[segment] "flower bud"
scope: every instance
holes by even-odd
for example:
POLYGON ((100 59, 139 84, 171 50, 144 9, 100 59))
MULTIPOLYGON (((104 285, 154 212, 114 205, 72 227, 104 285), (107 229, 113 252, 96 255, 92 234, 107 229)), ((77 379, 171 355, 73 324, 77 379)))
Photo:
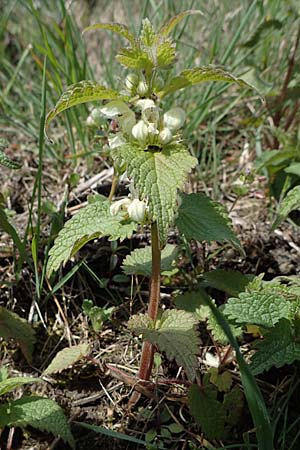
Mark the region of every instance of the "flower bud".
POLYGON ((175 107, 166 112, 163 117, 164 117, 164 125, 172 131, 175 131, 179 129, 183 126, 186 116, 186 115, 185 111, 181 108, 177 107, 175 107))
POLYGON ((139 82, 137 88, 137 93, 142 96, 144 96, 148 91, 148 86, 145 81, 144 82, 143 80, 139 82))
POLYGON ((125 82, 126 87, 130 93, 131 92, 137 87, 137 86, 139 82, 139 78, 137 74, 133 73, 129 73, 126 77, 125 82))
POLYGON ((132 129, 132 133, 133 137, 139 141, 143 142, 147 139, 148 133, 148 128, 144 121, 142 120, 140 120, 134 125, 132 129))
POLYGON ((159 136, 159 142, 162 144, 168 144, 173 138, 173 136, 171 130, 168 128, 164 128, 160 131, 159 136))
POLYGON ((138 199, 134 199, 129 205, 127 210, 130 217, 132 219, 136 222, 143 222, 144 218, 145 218, 146 208, 147 207, 145 202, 138 199))

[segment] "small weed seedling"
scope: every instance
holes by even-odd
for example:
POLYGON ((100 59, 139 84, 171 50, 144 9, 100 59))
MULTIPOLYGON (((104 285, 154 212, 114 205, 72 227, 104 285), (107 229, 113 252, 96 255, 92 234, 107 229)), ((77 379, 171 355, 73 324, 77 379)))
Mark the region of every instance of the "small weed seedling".
MULTIPOLYGON (((82 81, 71 86, 66 90, 46 118, 46 128, 57 115, 73 106, 89 102, 102 102, 97 110, 112 123, 108 140, 109 153, 114 166, 114 179, 108 200, 101 197, 96 202, 89 204, 64 225, 49 253, 47 271, 48 277, 72 257, 89 241, 105 236, 112 240, 130 238, 139 227, 151 227, 151 245, 142 249, 136 249, 126 258, 123 267, 126 274, 141 274, 150 278, 150 296, 147 314, 131 316, 128 326, 135 333, 142 336, 144 341, 138 376, 134 379, 125 374, 117 374, 137 389, 130 400, 131 406, 135 404, 141 391, 150 397, 154 384, 150 381, 155 349, 157 348, 183 367, 190 384, 195 382, 197 375, 200 340, 196 327, 198 320, 193 313, 182 309, 159 311, 161 272, 172 268, 170 263, 175 259, 176 247, 167 243, 169 228, 175 226, 187 240, 226 241, 239 248, 239 242, 232 230, 228 215, 222 206, 201 193, 187 195, 182 192, 189 173, 197 165, 197 159, 190 155, 181 133, 187 114, 178 104, 165 111, 164 100, 171 94, 194 85, 209 81, 217 81, 249 87, 248 83, 217 67, 209 66, 187 69, 175 76, 170 73, 176 59, 175 45, 170 36, 176 25, 189 15, 200 11, 185 11, 172 18, 156 33, 148 19, 144 19, 139 38, 132 34, 125 25, 109 23, 93 25, 85 30, 104 29, 115 32, 128 42, 128 47, 121 48, 116 58, 128 71, 124 84, 119 92, 92 81, 82 81), (130 195, 118 201, 113 200, 118 178, 125 173, 130 181, 130 195)), ((240 367, 244 363, 242 381, 256 427, 259 443, 268 442, 263 448, 272 449, 272 439, 264 402, 236 344, 237 357, 240 367)), ((207 409, 211 409, 212 416, 217 402, 200 392, 203 405, 201 414, 206 416, 207 409)), ((191 411, 195 408, 194 391, 198 392, 197 384, 193 384, 190 393, 191 411)), ((209 303, 217 322, 224 322, 215 306, 209 303)), ((229 335, 232 343, 234 338, 225 323, 225 332, 229 335)), ((57 358, 56 371, 63 370, 57 358)), ((63 366, 66 358, 62 358, 63 366)))

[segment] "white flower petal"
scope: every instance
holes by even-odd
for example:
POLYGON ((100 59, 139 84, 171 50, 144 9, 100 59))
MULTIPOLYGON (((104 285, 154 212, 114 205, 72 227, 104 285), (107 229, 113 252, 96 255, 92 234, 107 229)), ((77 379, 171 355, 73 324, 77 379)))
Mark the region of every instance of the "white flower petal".
POLYGON ((139 120, 133 127, 132 130, 132 134, 134 138, 142 142, 143 142, 147 139, 148 133, 148 128, 146 124, 143 120, 139 120))
POLYGON ((99 108, 102 113, 103 114, 107 117, 111 118, 122 115, 127 114, 129 114, 131 111, 127 105, 127 104, 120 100, 114 100, 104 105, 103 107, 99 108))
POLYGON ((145 215, 147 206, 145 202, 138 199, 134 199, 129 205, 127 210, 130 217, 131 218, 136 222, 143 222, 145 215))
POLYGON ((160 131, 159 136, 159 142, 162 144, 168 144, 173 138, 173 136, 171 130, 168 128, 164 128, 160 131))
POLYGON ((124 198, 113 203, 112 204, 110 207, 110 214, 114 216, 115 215, 117 215, 120 211, 121 210, 126 210, 130 204, 131 202, 132 201, 128 198, 124 198))
POLYGON ((175 131, 182 127, 186 118, 186 114, 184 110, 182 108, 176 107, 175 107, 166 112, 163 117, 164 117, 164 125, 172 131, 175 131))
POLYGON ((108 140, 110 149, 112 149, 120 146, 125 144, 126 142, 121 133, 118 133, 112 137, 109 137, 108 140))

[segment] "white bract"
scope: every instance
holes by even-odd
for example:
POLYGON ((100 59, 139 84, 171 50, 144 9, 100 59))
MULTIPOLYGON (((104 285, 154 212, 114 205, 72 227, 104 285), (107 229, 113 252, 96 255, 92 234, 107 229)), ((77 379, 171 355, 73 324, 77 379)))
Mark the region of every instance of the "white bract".
POLYGON ((163 119, 165 127, 169 128, 172 132, 176 131, 182 127, 186 118, 186 114, 184 110, 180 107, 176 107, 171 109, 164 114, 163 119))

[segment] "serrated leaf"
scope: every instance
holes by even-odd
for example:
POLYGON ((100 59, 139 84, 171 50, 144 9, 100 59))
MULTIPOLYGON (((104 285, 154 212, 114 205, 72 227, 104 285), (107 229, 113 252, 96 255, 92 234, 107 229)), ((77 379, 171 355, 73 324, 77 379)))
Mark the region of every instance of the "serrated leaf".
POLYGON ((151 47, 154 43, 155 42, 156 34, 152 25, 148 18, 144 18, 142 22, 142 28, 140 36, 140 40, 143 45, 147 47, 151 47))
POLYGON ((145 314, 133 314, 129 319, 127 324, 128 328, 136 334, 138 335, 143 333, 145 329, 153 329, 155 328, 155 324, 153 320, 151 319, 149 315, 145 314))
POLYGON ((4 151, 9 145, 7 140, 1 138, 0 141, 0 165, 6 166, 7 167, 11 169, 17 169, 21 168, 22 165, 19 163, 7 157, 4 151))
POLYGON ((9 377, 4 380, 0 381, 0 396, 4 395, 21 386, 25 384, 29 384, 43 381, 39 378, 25 377, 9 377))
POLYGON ((112 89, 107 88, 93 81, 83 80, 68 87, 64 93, 61 96, 56 105, 48 114, 46 118, 45 125, 45 130, 46 130, 50 122, 60 113, 67 109, 77 105, 93 101, 106 100, 115 100, 120 99, 125 101, 129 98, 120 94, 116 91, 112 89))
POLYGON ((16 340, 20 346, 21 350, 28 362, 31 362, 32 358, 33 347, 36 340, 35 337, 35 333, 32 327, 29 325, 27 321, 15 313, 6 309, 6 308, 0 306, 0 336, 7 340, 12 338, 16 340))
POLYGON ((173 30, 177 25, 179 23, 186 17, 190 15, 200 14, 203 15, 203 13, 199 10, 186 10, 174 16, 164 24, 158 33, 158 38, 165 37, 167 37, 173 30))
POLYGON ((110 201, 98 201, 98 202, 90 204, 80 211, 68 221, 58 235, 52 248, 49 253, 50 256, 48 261, 47 270, 48 276, 59 268, 60 264, 64 263, 89 241, 100 237, 109 236, 110 240, 130 238, 133 232, 137 227, 136 223, 129 220, 124 220, 122 213, 112 216, 110 213, 110 201))
POLYGON ((211 200, 204 194, 182 194, 182 203, 179 209, 176 224, 179 230, 188 240, 193 239, 200 241, 204 240, 209 241, 229 241, 240 247, 239 241, 230 227, 229 227, 228 222, 218 210, 216 203, 211 200))
POLYGON ((206 394, 206 388, 202 389, 197 385, 195 384, 190 387, 188 401, 191 413, 197 422, 201 427, 201 429, 207 439, 222 439, 225 424, 226 412, 223 404, 206 394))
POLYGON ((134 47, 122 48, 120 49, 118 54, 116 57, 119 63, 128 68, 138 70, 145 70, 147 71, 153 69, 153 64, 148 55, 146 51, 142 49, 138 46, 132 46, 134 47))
POLYGON ((252 358, 250 367, 254 375, 258 375, 264 371, 269 369, 274 366, 278 368, 286 364, 291 364, 296 360, 300 360, 300 342, 297 340, 290 322, 286 319, 282 319, 272 328, 266 332, 263 340, 257 341, 256 346, 257 351, 252 358))
POLYGON ((80 344, 66 348, 58 352, 48 367, 44 370, 43 375, 47 375, 57 373, 62 371, 66 369, 70 366, 74 364, 84 357, 89 351, 89 345, 84 343, 85 344, 80 344))
POLYGON ((178 309, 182 309, 188 312, 194 313, 198 320, 203 321, 209 317, 210 313, 210 309, 205 300, 208 296, 204 289, 199 289, 196 291, 186 292, 186 293, 179 295, 175 298, 175 304, 178 309))
POLYGON ((213 384, 217 387, 219 392, 227 392, 230 390, 232 383, 232 376, 230 372, 229 371, 225 371, 221 374, 218 369, 213 367, 209 369, 210 382, 213 384))
POLYGON ((203 278, 208 284, 208 286, 212 287, 225 292, 233 296, 237 295, 241 292, 244 291, 247 285, 250 281, 249 277, 248 277, 240 272, 236 271, 228 271, 221 269, 217 269, 210 272, 203 273, 203 278))
MULTIPOLYGON (((136 249, 128 255, 123 262, 122 268, 127 275, 142 275, 150 278, 152 273, 152 259, 151 246, 149 246, 140 249, 136 249)), ((176 259, 178 253, 178 249, 175 245, 167 244, 161 253, 161 272, 168 271, 172 269, 174 260, 176 259)))
MULTIPOLYGON (((174 310, 166 310, 155 324, 155 329, 144 328, 137 325, 134 329, 137 330, 137 334, 142 334, 144 339, 158 346, 161 352, 165 352, 168 359, 175 359, 179 366, 183 366, 186 372, 188 379, 192 381, 195 379, 198 365, 198 360, 196 355, 199 353, 200 339, 195 327, 198 321, 193 315, 184 311, 174 310)), ((151 322, 147 324, 151 327, 151 322)))
POLYGON ((177 76, 172 79, 164 86, 163 90, 158 93, 159 97, 162 98, 171 93, 184 88, 204 82, 211 81, 219 81, 229 83, 234 83, 240 86, 252 88, 254 87, 250 85, 242 79, 236 77, 220 68, 211 66, 204 66, 185 70, 177 76))
POLYGON ((75 448, 75 442, 70 430, 70 428, 62 409, 55 401, 45 398, 33 396, 34 397, 22 397, 21 399, 9 402, 0 406, 0 428, 7 426, 16 426, 25 427, 29 425, 42 431, 46 431, 51 433, 55 436, 59 436, 73 448, 75 448))
POLYGON ((271 289, 265 293, 265 291, 259 292, 257 291, 240 293, 238 298, 230 298, 225 306, 223 311, 225 315, 239 324, 246 324, 244 323, 268 327, 273 327, 281 318, 290 318, 290 303, 284 296, 279 294, 276 290, 273 293, 271 289))
MULTIPOLYGON (((224 345, 228 344, 228 338, 222 327, 218 322, 216 318, 213 314, 210 314, 208 318, 207 325, 208 330, 210 330, 214 338, 214 340, 224 345)), ((231 323, 229 323, 230 329, 234 337, 238 337, 241 336, 243 331, 241 327, 235 324, 231 323)), ((223 305, 222 306, 218 308, 223 312, 224 312, 223 305)))
POLYGON ((177 209, 177 191, 182 188, 189 172, 197 163, 196 158, 192 157, 184 146, 178 144, 165 146, 161 151, 154 152, 146 151, 135 144, 127 144, 115 148, 111 150, 112 157, 119 166, 125 165, 128 176, 133 179, 135 187, 141 196, 148 199, 149 207, 149 214, 153 221, 157 220, 161 243, 164 244, 167 238, 168 228, 172 223, 177 209))
POLYGON ((300 209, 300 186, 298 185, 297 185, 287 193, 287 194, 281 203, 278 215, 272 227, 273 230, 279 226, 286 218, 291 211, 300 209))
POLYGON ((131 33, 126 25, 118 23, 98 23, 87 27, 83 30, 83 33, 91 31, 97 29, 102 29, 112 31, 118 34, 132 43, 134 43, 135 39, 135 36, 131 33))

